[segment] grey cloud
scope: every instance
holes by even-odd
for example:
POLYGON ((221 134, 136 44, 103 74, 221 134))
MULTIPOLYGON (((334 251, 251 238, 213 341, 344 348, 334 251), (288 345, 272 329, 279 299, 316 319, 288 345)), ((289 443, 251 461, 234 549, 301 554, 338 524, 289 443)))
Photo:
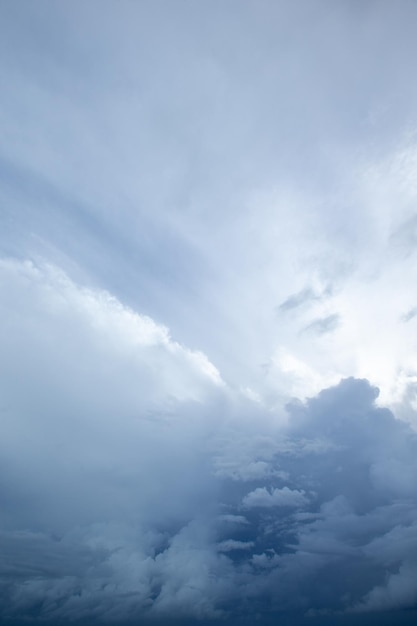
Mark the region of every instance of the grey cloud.
POLYGON ((280 304, 278 308, 278 312, 285 312, 293 310, 298 308, 302 306, 313 302, 322 300, 327 296, 331 295, 332 289, 330 285, 325 289, 319 293, 309 287, 305 288, 298 292, 293 294, 280 304))
POLYGON ((407 311, 401 318, 402 321, 404 322, 408 322, 415 318, 417 315, 417 307, 413 307, 407 311))
POLYGON ((304 492, 299 490, 290 490, 287 486, 280 489, 276 488, 270 491, 265 488, 259 487, 246 495, 243 500, 243 505, 248 508, 259 507, 263 508, 278 507, 304 507, 308 502, 304 492))
POLYGON ((392 247, 396 249, 401 253, 407 256, 411 255, 417 249, 417 215, 413 215, 401 224, 390 236, 390 243, 392 247))
POLYGON ((285 312, 299 307, 305 303, 319 299, 314 291, 310 288, 306 288, 290 296, 283 302, 279 305, 278 310, 285 312))
POLYGON ((231 539, 225 540, 217 544, 217 549, 221 552, 229 552, 235 550, 248 550, 254 547, 254 542, 248 541, 242 541, 231 539))
POLYGON ((413 608, 417 605, 417 590, 416 586, 417 570, 417 564, 406 562, 401 565, 396 573, 390 573, 385 584, 374 587, 365 597, 363 601, 350 609, 349 612, 355 613, 377 611, 391 610, 398 607, 413 608))
MULTIPOLYGON (((385 185, 379 185, 380 159, 389 161, 415 122, 417 88, 414 76, 416 2, 404 0, 401 12, 393 2, 283 2, 244 0, 238 2, 107 2, 74 0, 70 3, 1 2, 0 67, 2 82, 0 180, 0 249, 18 259, 46 257, 49 262, 0 261, 0 626, 160 624, 323 626, 415 623, 417 435, 375 402, 378 393, 367 380, 347 379, 309 399, 287 405, 288 424, 267 392, 257 403, 239 390, 257 383, 255 363, 270 361, 280 345, 307 355, 311 337, 333 332, 341 324, 338 314, 310 313, 311 322, 297 338, 285 321, 331 295, 309 286, 293 294, 294 285, 345 284, 355 292, 362 261, 380 254, 379 204, 382 197, 402 216, 409 208, 409 192, 414 193, 414 152, 385 185), (287 297, 280 305, 281 329, 273 313, 277 291, 287 297), (52 266, 61 264, 79 284, 52 266)), ((407 261, 417 244, 415 214, 391 234, 390 247, 407 261)), ((412 384, 396 414, 408 421, 416 394, 412 384)), ((389 223, 393 209, 381 208, 383 224, 389 223)))
POLYGON ((331 315, 321 318, 315 320, 306 326, 302 331, 318 335, 322 335, 333 332, 340 324, 341 320, 339 314, 331 314, 331 315))
POLYGON ((172 341, 164 329, 94 291, 80 289, 59 273, 38 267, 10 262, 2 265, 2 369, 8 373, 2 382, 3 411, 1 513, 0 603, 3 621, 25 619, 57 621, 90 620, 121 622, 136 619, 226 620, 231 623, 260 614, 266 624, 278 612, 293 623, 302 622, 304 613, 333 616, 336 624, 343 616, 414 606, 415 544, 417 441, 415 433, 389 411, 374 405, 378 392, 365 380, 348 379, 308 400, 288 404, 288 425, 278 425, 266 409, 220 384, 204 360, 172 341))
POLYGON ((229 514, 225 514, 220 516, 219 516, 218 520, 221 522, 236 524, 246 524, 248 523, 247 519, 243 516, 241 515, 229 514))

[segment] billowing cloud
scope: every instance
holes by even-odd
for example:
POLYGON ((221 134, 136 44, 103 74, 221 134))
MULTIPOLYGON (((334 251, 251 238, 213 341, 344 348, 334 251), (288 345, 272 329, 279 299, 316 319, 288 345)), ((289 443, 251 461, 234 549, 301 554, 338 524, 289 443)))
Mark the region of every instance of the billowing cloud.
POLYGON ((208 360, 175 343, 166 329, 126 308, 108 294, 78 286, 53 267, 3 260, 1 267, 2 311, 2 457, 3 461, 1 546, 3 557, 0 570, 2 619, 81 620, 179 619, 234 620, 261 612, 266 618, 280 612, 300 621, 304 614, 340 616, 391 609, 407 609, 415 605, 415 544, 417 437, 406 423, 396 420, 389 410, 374 406, 378 393, 366 380, 348 379, 310 399, 289 404, 287 420, 228 388, 208 360))
POLYGON ((236 2, 98 2, 39 2, 0 3, 1 142, 0 147, 0 621, 3 626, 30 624, 90 625, 254 623, 288 626, 410 625, 416 621, 417 342, 416 337, 417 86, 415 75, 417 4, 411 0, 354 2, 247 0, 236 2))
POLYGON ((265 488, 259 487, 253 491, 246 495, 243 501, 244 506, 248 508, 259 507, 266 507, 266 508, 279 506, 284 507, 301 507, 308 502, 304 492, 299 490, 292 490, 287 487, 273 489, 271 492, 265 488))

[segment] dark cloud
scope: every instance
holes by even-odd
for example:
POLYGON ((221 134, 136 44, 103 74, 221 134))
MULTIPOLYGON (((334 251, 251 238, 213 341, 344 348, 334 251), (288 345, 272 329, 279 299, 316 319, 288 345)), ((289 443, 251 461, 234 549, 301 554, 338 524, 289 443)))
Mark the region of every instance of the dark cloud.
POLYGON ((76 626, 252 624, 290 626, 416 624, 417 445, 415 432, 406 425, 416 408, 412 325, 397 324, 415 284, 409 262, 417 246, 417 216, 409 213, 415 197, 415 73, 417 3, 404 0, 401 12, 393 2, 254 2, 90 2, 1 3, 0 37, 2 92, 0 166, 0 251, 19 259, 47 257, 85 285, 104 286, 110 293, 80 286, 49 264, 0 258, 0 626, 76 626), (405 389, 395 415, 377 405, 377 391, 367 380, 347 379, 303 402, 282 400, 314 387, 351 367, 388 384, 405 389), (399 351, 388 346, 381 360, 381 338, 390 327, 399 351), (338 289, 333 308, 327 300, 330 283, 338 289), (338 331, 317 350, 313 339, 338 331), (386 256, 386 228, 395 223, 386 256), (268 362, 269 370, 259 375, 257 364, 268 362), (273 315, 279 292, 284 300, 273 315))
POLYGON ((174 343, 164 329, 124 308, 105 294, 83 290, 50 269, 7 262, 2 267, 3 321, 1 340, 3 431, 0 446, 2 469, 0 530, 0 602, 2 623, 128 623, 133 620, 173 623, 213 623, 224 620, 228 623, 289 623, 361 623, 363 616, 382 611, 387 624, 387 611, 396 611, 397 623, 407 623, 407 611, 416 607, 417 501, 416 495, 417 441, 415 433, 386 409, 374 405, 379 392, 365 380, 347 379, 305 401, 288 404, 288 423, 284 427, 271 412, 224 386, 207 360, 174 343))

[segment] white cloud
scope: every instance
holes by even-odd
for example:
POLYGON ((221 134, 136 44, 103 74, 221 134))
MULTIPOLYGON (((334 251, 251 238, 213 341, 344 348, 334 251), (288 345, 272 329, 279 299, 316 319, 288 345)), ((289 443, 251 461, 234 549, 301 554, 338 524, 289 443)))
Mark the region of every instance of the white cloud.
POLYGON ((304 507, 309 501, 303 490, 292 490, 287 487, 280 488, 276 488, 271 491, 264 487, 259 487, 246 495, 243 500, 243 505, 248 508, 260 507, 264 507, 268 508, 273 507, 304 507))
POLYGON ((237 540, 229 539, 230 540, 225 540, 217 544, 217 548, 219 552, 229 552, 235 550, 248 550, 254 547, 254 542, 241 541, 237 540))

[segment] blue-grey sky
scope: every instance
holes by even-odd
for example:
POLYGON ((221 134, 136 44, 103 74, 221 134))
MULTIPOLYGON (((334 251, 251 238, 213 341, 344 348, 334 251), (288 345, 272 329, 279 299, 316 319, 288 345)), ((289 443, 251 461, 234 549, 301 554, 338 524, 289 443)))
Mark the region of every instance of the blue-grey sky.
POLYGON ((417 288, 417 4, 411 0, 121 0, 55 1, 1 0, 0 5, 0 495, 0 624, 180 624, 412 624, 417 611, 417 288))

